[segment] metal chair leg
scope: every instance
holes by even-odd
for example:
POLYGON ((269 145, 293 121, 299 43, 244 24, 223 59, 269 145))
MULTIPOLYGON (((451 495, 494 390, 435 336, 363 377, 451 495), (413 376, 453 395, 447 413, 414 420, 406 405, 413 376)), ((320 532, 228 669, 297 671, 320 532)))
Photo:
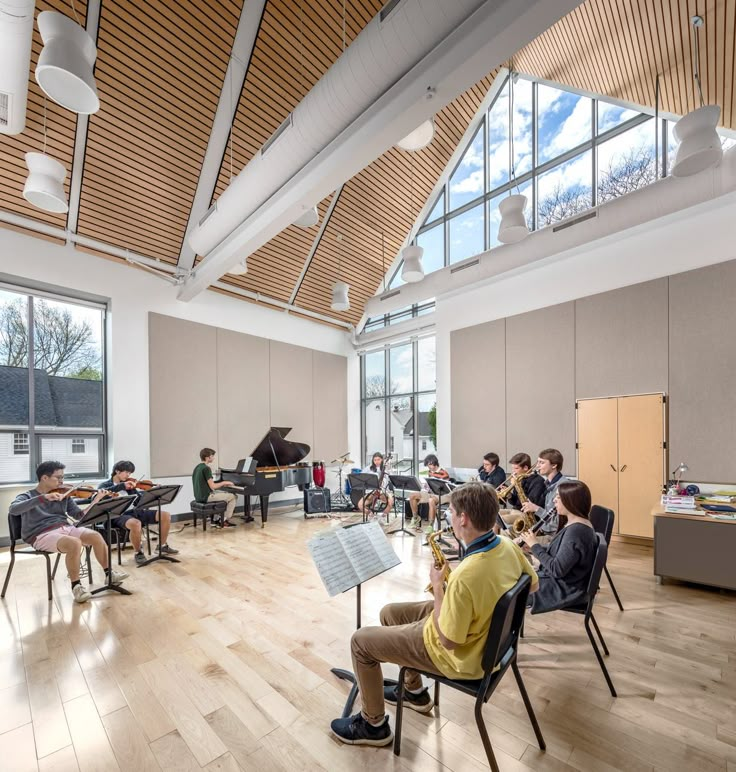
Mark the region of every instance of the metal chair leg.
POLYGON ((618 594, 614 583, 612 579, 608 570, 607 566, 604 566, 604 571, 618 606, 621 611, 624 611, 624 608, 618 594))
POLYGON ((405 690, 404 682, 405 670, 407 669, 402 667, 399 672, 397 688, 396 721, 394 736, 393 751, 395 755, 400 756, 403 710, 403 705, 405 690))
POLYGON ((44 557, 46 562, 47 584, 48 595, 48 599, 50 602, 53 598, 52 580, 51 573, 51 566, 50 557, 48 553, 44 553, 44 557))
POLYGON ((610 656, 610 653, 606 645, 596 621, 592 613, 591 612, 590 617, 601 644, 604 652, 606 656, 610 656))
POLYGON ((92 569, 91 562, 91 547, 87 546, 85 552, 86 550, 86 557, 87 571, 88 583, 91 584, 93 583, 92 569))
POLYGON ((151 549, 151 545, 150 532, 148 525, 145 526, 146 530, 146 534, 147 546, 148 554, 150 557, 152 553, 151 549))
POLYGON ((15 554, 13 550, 11 550, 10 557, 10 562, 6 574, 0 598, 4 598, 5 597, 11 574, 13 570, 15 559, 15 554))
POLYGON ((590 629, 589 619, 586 616, 585 623, 585 628, 595 654, 612 696, 617 698, 617 694, 610 677, 591 630, 590 629))
POLYGON ((476 700, 474 712, 477 726, 480 734, 490 767, 493 772, 499 772, 499 768, 495 757, 482 714, 483 701, 480 695, 476 700))
POLYGON ((439 698, 440 690, 440 682, 435 680, 434 701, 435 708, 435 712, 436 716, 439 716, 439 708, 440 702, 439 698))
POLYGON ((511 666, 514 675, 526 709, 536 737, 540 750, 546 750, 546 745, 534 711, 526 690, 517 662, 515 660, 511 666))
POLYGON ((56 573, 59 565, 61 554, 62 553, 58 553, 57 552, 53 570, 51 576, 52 580, 55 579, 56 573))

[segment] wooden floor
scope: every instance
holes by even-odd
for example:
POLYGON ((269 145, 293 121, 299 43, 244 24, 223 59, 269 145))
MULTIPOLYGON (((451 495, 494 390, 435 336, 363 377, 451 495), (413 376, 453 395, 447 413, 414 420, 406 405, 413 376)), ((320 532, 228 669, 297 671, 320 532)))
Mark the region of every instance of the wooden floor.
MULTIPOLYGON (((30 557, 19 561, 0 615, 0 769, 15 772, 27 770, 336 770, 477 770, 487 768, 468 697, 444 691, 441 717, 425 717, 407 710, 402 756, 397 760, 389 749, 343 747, 329 735, 329 720, 339 715, 347 690, 329 671, 332 666, 350 667, 348 644, 355 622, 355 594, 329 599, 312 565, 305 544, 312 533, 331 526, 328 522, 275 512, 265 531, 253 524, 223 532, 186 530, 169 540, 181 549, 182 563, 134 568, 130 551, 125 557, 132 597, 103 595, 82 606, 73 604, 62 563, 52 603, 46 603, 44 560, 30 557)), ((649 549, 614 543, 609 565, 627 611, 619 612, 606 585, 602 590, 597 616, 612 653, 608 663, 620 697, 612 700, 584 634, 581 618, 560 612, 529 618, 519 660, 547 742, 547 753, 539 752, 512 677, 507 678, 484 711, 502 771, 533 770, 736 772, 736 595, 673 584, 656 585, 649 549)), ((375 623, 380 606, 387 601, 422 599, 430 558, 418 539, 397 535, 391 539, 404 563, 364 587, 364 623, 375 623)), ((0 553, 0 573, 7 567, 7 551, 0 553)))

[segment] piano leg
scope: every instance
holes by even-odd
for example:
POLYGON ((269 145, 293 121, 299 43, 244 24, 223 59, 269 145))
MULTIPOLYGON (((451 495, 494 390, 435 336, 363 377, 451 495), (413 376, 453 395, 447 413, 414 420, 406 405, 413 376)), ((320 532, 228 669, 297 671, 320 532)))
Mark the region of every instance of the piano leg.
POLYGON ((260 495, 261 519, 261 523, 263 529, 268 519, 268 515, 269 495, 260 495))

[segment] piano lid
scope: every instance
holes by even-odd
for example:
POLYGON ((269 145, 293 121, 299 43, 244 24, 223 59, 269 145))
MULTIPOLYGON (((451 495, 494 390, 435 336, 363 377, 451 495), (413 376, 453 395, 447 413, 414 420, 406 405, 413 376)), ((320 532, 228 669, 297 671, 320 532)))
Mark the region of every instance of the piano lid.
POLYGON ((296 464, 304 458, 311 450, 310 446, 304 443, 293 442, 285 439, 286 435, 291 431, 291 427, 271 427, 250 455, 257 461, 258 466, 288 466, 296 464))

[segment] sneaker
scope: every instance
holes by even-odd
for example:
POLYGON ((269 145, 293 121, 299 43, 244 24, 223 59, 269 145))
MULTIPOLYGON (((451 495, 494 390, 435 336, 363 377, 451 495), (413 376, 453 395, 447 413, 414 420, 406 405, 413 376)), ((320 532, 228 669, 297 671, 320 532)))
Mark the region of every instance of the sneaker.
POLYGON ((244 523, 247 523, 254 522, 254 517, 250 516, 252 515, 246 515, 248 516, 244 516, 244 523))
POLYGON ((179 554, 179 550, 171 547, 167 544, 161 546, 160 550, 162 554, 167 554, 172 555, 179 554))
POLYGON ((235 524, 227 520, 225 520, 222 524, 221 528, 232 528, 236 527, 235 524))
POLYGON ((75 603, 83 603, 88 601, 92 598, 92 594, 84 587, 80 583, 72 588, 72 592, 75 603))
POLYGON ((111 582, 114 585, 118 585, 122 584, 125 579, 129 578, 129 574, 123 571, 118 571, 114 570, 110 570, 111 582))
POLYGON ((383 722, 380 726, 374 726, 364 719, 360 712, 353 716, 344 718, 336 719, 331 722, 331 729, 334 735, 342 742, 353 745, 385 746, 392 743, 393 737, 387 716, 383 722))
POLYGON ((421 521, 420 516, 417 515, 413 516, 410 523, 410 527, 417 529, 421 528, 421 521))
POLYGON ((141 551, 135 553, 134 559, 135 563, 139 566, 143 565, 147 562, 147 558, 145 554, 141 551))
MULTIPOLYGON (((426 714, 430 712, 434 706, 434 701, 430 696, 427 688, 416 694, 406 689, 404 691, 404 706, 408 707, 418 712, 426 714)), ((398 701, 398 685, 384 687, 384 699, 388 704, 396 705, 398 701)))

